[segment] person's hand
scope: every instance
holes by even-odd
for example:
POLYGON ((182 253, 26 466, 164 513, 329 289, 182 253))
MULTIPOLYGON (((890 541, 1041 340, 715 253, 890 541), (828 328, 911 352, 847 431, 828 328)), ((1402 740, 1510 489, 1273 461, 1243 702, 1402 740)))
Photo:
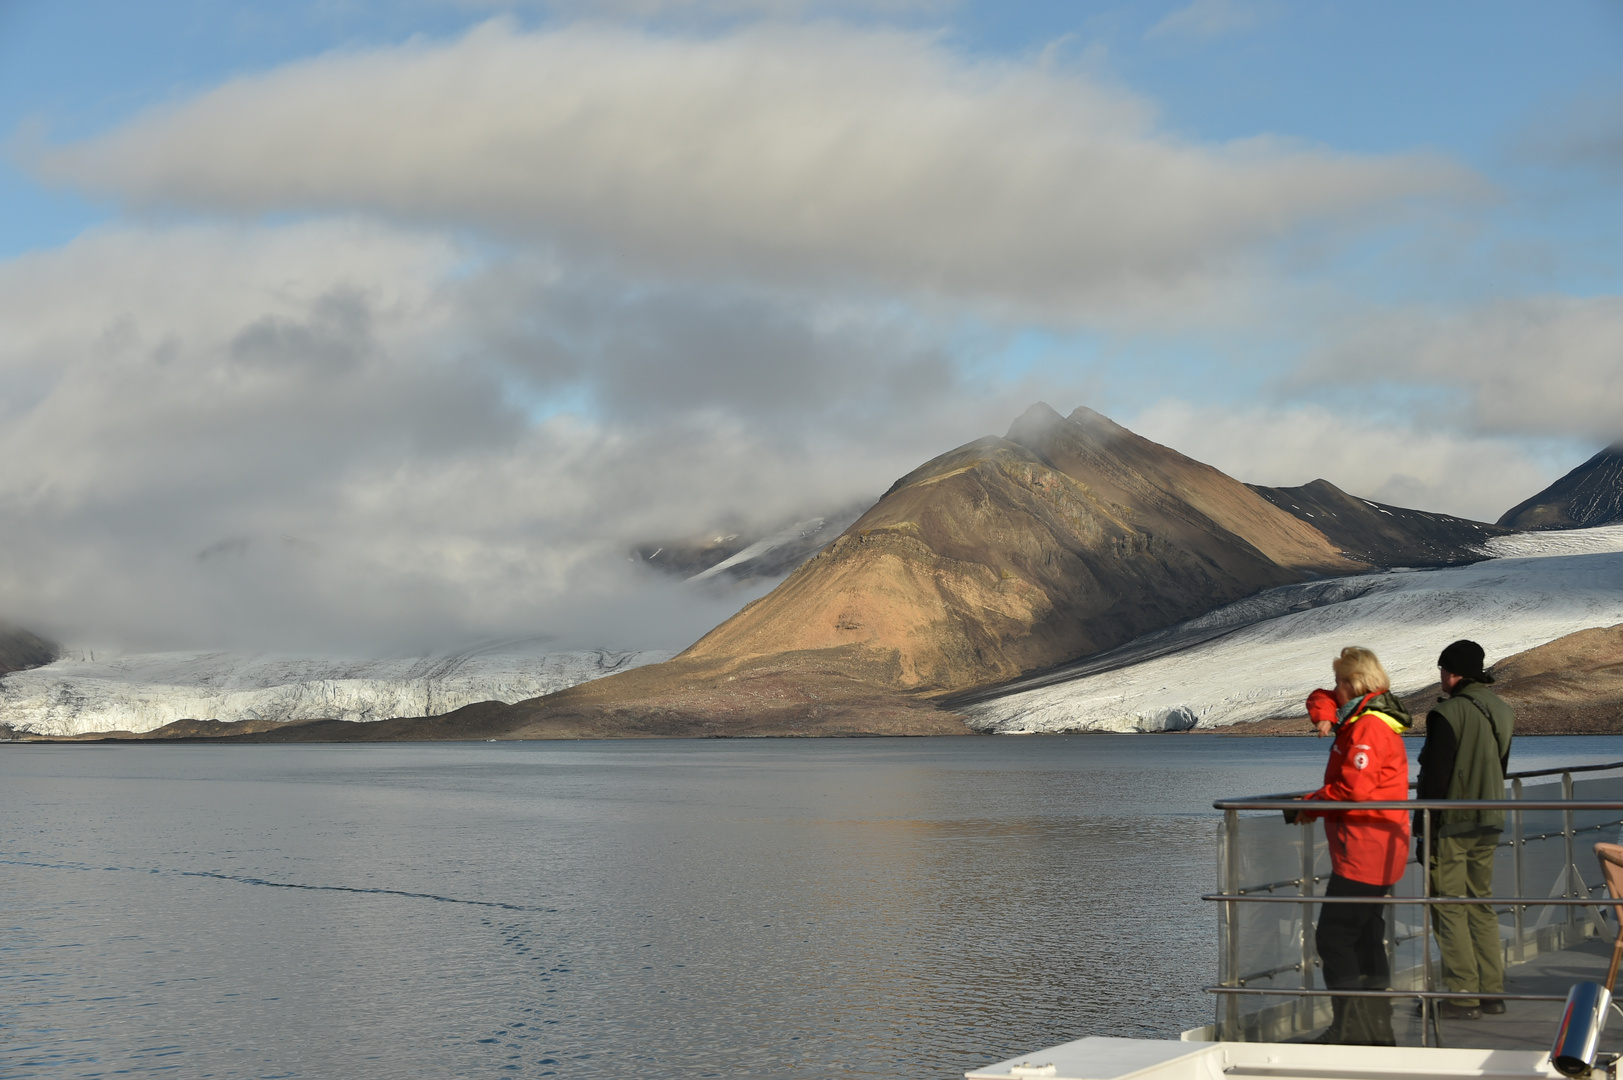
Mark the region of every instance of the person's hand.
POLYGON ((1333 729, 1337 716, 1337 706, 1333 693, 1323 689, 1316 689, 1307 698, 1306 705, 1309 721, 1316 729, 1320 737, 1328 736, 1333 729))

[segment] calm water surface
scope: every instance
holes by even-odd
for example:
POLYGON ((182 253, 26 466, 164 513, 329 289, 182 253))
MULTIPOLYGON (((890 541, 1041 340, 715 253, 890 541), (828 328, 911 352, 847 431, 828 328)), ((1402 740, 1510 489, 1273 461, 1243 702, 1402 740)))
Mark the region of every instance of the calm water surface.
MULTIPOLYGON (((1329 742, 1184 735, 809 741, 714 741, 346 746, 0 746, 0 1076, 243 1077, 953 1077, 968 1067, 1090 1033, 1165 1036, 1211 1019, 1215 913, 1193 898, 1214 882, 1215 798, 1316 786, 1329 742)), ((1520 739, 1513 768, 1623 759, 1623 738, 1520 739)))

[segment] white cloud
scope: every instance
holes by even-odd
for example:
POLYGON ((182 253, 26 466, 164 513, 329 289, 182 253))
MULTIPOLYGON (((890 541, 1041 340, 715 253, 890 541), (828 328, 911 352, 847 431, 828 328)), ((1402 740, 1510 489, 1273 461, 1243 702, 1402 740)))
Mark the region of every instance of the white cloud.
POLYGON ((706 18, 733 17, 801 18, 832 15, 869 15, 892 16, 944 11, 958 6, 959 0, 455 0, 460 6, 478 10, 541 10, 557 15, 597 19, 614 18, 642 19, 684 17, 706 18))
POLYGON ((232 82, 86 142, 32 151, 40 176, 143 206, 172 206, 247 215, 277 211, 361 211, 421 222, 477 226, 500 238, 539 242, 631 272, 675 277, 880 288, 974 300, 996 309, 1070 316, 1159 297, 1179 300, 1303 228, 1375 214, 1401 200, 1471 187, 1464 171, 1429 157, 1357 157, 1254 140, 1224 147, 1197 146, 1157 131, 1150 104, 1123 91, 1045 66, 964 60, 928 36, 824 27, 754 27, 711 38, 666 37, 584 26, 527 34, 495 21, 456 41, 330 55, 232 82))
POLYGON ((1177 36, 1199 38, 1213 38, 1223 36, 1256 24, 1271 12, 1255 0, 1192 0, 1192 2, 1171 12, 1146 31, 1146 37, 1177 36))
POLYGON ((110 230, 0 268, 0 591, 7 619, 65 637, 148 648, 221 646, 395 652, 491 636, 557 634, 560 646, 683 647, 749 597, 680 592, 643 576, 625 557, 632 542, 697 534, 725 516, 761 524, 875 495, 927 456, 1001 426, 1036 394, 1027 388, 967 385, 923 332, 873 310, 790 307, 769 293, 667 295, 521 258, 480 266, 448 238, 344 220, 288 226, 110 230), (541 415, 547 403, 572 394, 597 404, 591 415, 541 415))
POLYGON ((1482 435, 1568 435, 1609 443, 1623 436, 1623 296, 1569 297, 1545 296, 1505 299, 1455 310, 1403 310, 1368 316, 1301 372, 1301 381, 1333 379, 1354 371, 1364 379, 1384 379, 1403 386, 1425 386, 1437 391, 1439 405, 1430 421, 1437 426, 1482 435))

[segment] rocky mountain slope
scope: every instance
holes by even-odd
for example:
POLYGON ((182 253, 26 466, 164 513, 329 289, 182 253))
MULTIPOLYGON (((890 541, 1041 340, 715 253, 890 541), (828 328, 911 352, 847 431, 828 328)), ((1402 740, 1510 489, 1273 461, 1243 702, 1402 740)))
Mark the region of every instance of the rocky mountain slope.
POLYGON ((48 664, 58 656, 60 649, 58 645, 28 631, 0 622, 0 675, 48 664))
POLYGON ((1517 530, 1583 528, 1623 522, 1623 442, 1601 451, 1542 491, 1506 512, 1498 524, 1517 530))
POLYGON ((1321 478, 1301 487, 1275 488, 1250 485, 1253 490, 1274 505, 1322 531, 1330 541, 1351 558, 1382 567, 1429 567, 1470 563, 1487 557, 1482 546, 1487 539, 1515 531, 1505 526, 1383 504, 1351 496, 1321 478))
POLYGON ((1491 667, 1496 689, 1517 711, 1517 729, 1524 734, 1548 729, 1572 732, 1587 730, 1617 732, 1623 715, 1623 624, 1581 630, 1507 658, 1491 667))

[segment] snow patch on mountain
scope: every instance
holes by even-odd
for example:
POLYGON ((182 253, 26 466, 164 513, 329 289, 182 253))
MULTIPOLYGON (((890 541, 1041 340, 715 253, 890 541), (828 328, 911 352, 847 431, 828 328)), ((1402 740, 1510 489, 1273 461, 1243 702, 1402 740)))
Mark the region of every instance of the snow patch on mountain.
POLYGON ((625 652, 604 650, 546 653, 533 640, 498 643, 466 651, 419 658, 371 660, 320 658, 222 652, 186 652, 105 656, 84 650, 71 651, 50 665, 0 676, 0 722, 20 732, 54 735, 120 730, 140 733, 183 719, 284 721, 329 718, 361 722, 399 717, 441 715, 476 702, 493 700, 510 703, 551 693, 599 677, 671 658, 666 651, 625 652))
POLYGON ((1623 525, 1591 529, 1521 534, 1486 541, 1493 558, 1470 566, 1336 579, 1347 599, 1256 618, 1260 608, 1283 606, 1302 585, 1251 598, 1160 634, 1162 640, 1190 640, 1186 649, 1147 648, 1148 659, 1103 670, 1080 669, 1076 677, 961 707, 975 729, 1000 733, 1187 730, 1303 713, 1303 700, 1313 688, 1330 685, 1330 661, 1347 644, 1374 648, 1390 673, 1397 693, 1413 692, 1437 680, 1436 659, 1444 645, 1464 636, 1483 644, 1490 662, 1582 629, 1623 623, 1623 525), (1213 636, 1212 630, 1227 625, 1237 628, 1213 636))

